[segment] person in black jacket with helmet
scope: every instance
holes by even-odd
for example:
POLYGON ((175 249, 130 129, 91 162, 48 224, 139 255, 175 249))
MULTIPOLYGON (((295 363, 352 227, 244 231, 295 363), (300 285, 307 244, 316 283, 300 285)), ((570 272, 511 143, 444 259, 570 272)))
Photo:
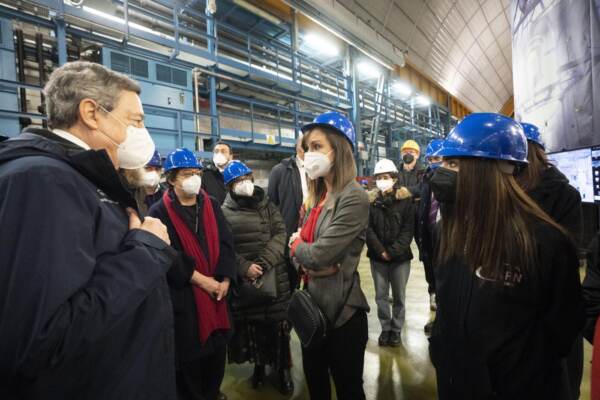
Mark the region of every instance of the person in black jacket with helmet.
POLYGON ((291 296, 287 262, 285 252, 287 235, 285 225, 277 207, 269 199, 262 188, 254 185, 252 171, 244 163, 233 159, 224 170, 224 181, 228 188, 229 192, 222 207, 223 212, 233 232, 240 285, 230 300, 233 317, 235 332, 229 347, 229 363, 253 362, 255 366, 252 382, 254 389, 265 384, 265 367, 269 364, 279 375, 281 392, 285 395, 292 395, 294 388, 290 373, 291 362, 290 335, 291 328, 286 319, 288 306, 291 296), (261 296, 260 287, 269 286, 269 296, 261 296))
MULTIPOLYGON (((550 163, 545 152, 545 147, 538 128, 533 124, 521 122, 528 144, 528 165, 521 170, 517 181, 530 197, 557 223, 569 231, 576 244, 580 246, 583 224, 581 197, 578 191, 570 185, 568 179, 554 166, 550 163)), ((583 373, 583 339, 581 334, 574 343, 571 351, 566 360, 569 381, 571 388, 572 398, 578 399, 580 394, 580 386, 583 373)))
POLYGON ((514 178, 515 165, 527 163, 527 140, 520 125, 508 117, 491 113, 475 113, 466 117, 450 132, 438 154, 444 157, 443 165, 437 169, 430 181, 436 199, 443 204, 439 246, 435 271, 438 309, 430 341, 430 355, 436 369, 439 399, 570 399, 570 386, 565 380, 564 358, 570 351, 583 323, 583 314, 577 252, 567 230, 556 223, 523 191, 514 178))
POLYGON ((375 165, 375 177, 378 190, 377 198, 371 203, 369 217, 369 226, 367 232, 368 257, 370 258, 372 275, 375 286, 378 315, 382 329, 378 342, 380 346, 390 346, 395 347, 401 345, 401 332, 405 318, 405 301, 406 287, 410 272, 410 262, 413 257, 410 246, 413 237, 414 221, 414 206, 410 199, 400 200, 396 199, 394 190, 398 180, 397 176, 398 172, 393 162, 387 159, 382 159, 375 165), (392 312, 390 313, 389 295, 390 285, 392 290, 392 312))
POLYGON ((164 165, 166 181, 169 187, 161 199, 150 208, 149 215, 158 218, 166 225, 173 248, 179 252, 167 275, 174 315, 174 327, 176 351, 176 382, 180 398, 188 400, 222 400, 227 397, 220 391, 226 364, 226 348, 232 332, 232 325, 227 303, 230 285, 235 285, 236 275, 235 258, 233 252, 233 236, 217 200, 201 189, 203 168, 193 152, 185 148, 177 148, 166 157, 164 165))
MULTIPOLYGON (((436 312, 434 263, 438 237, 437 233, 439 222, 441 218, 440 208, 440 204, 433 194, 429 182, 434 172, 441 164, 442 158, 434 154, 441 148, 443 139, 434 139, 428 144, 425 155, 428 166, 421 185, 421 192, 420 199, 417 210, 417 227, 415 236, 415 240, 419 249, 419 258, 423 263, 430 299, 430 310, 436 312)), ((425 334, 430 334, 433 321, 429 321, 424 328, 425 334)))
POLYGON ((550 163, 545 152, 545 147, 538 129, 535 125, 527 123, 521 123, 528 142, 528 163, 520 172, 517 178, 519 184, 534 201, 555 221, 569 231, 578 245, 580 245, 583 227, 581 197, 577 189, 570 185, 568 178, 550 163))

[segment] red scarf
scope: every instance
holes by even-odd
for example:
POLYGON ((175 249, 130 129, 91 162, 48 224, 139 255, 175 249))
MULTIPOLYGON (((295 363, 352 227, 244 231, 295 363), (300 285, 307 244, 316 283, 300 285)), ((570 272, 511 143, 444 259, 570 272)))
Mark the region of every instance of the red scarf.
POLYGON ((596 322, 594 336, 594 342, 592 359, 591 382, 591 400, 600 400, 600 318, 598 318, 596 322))
MULTIPOLYGON (((314 207, 310 210, 309 215, 301 230, 300 237, 293 242, 290 251, 291 256, 294 256, 297 246, 301 243, 313 243, 317 225, 323 206, 324 205, 320 204, 314 207)), ((302 276, 302 280, 305 285, 309 282, 309 276, 305 274, 302 276)))
POLYGON ((309 243, 313 243, 318 220, 322 210, 323 205, 319 205, 312 208, 306 221, 301 231, 300 236, 303 242, 309 243))
MULTIPOLYGON (((208 249, 208 260, 203 252, 196 235, 185 223, 174 209, 170 195, 171 189, 163 194, 163 201, 183 248, 184 252, 195 260, 195 269, 204 276, 213 277, 220 254, 219 234, 211 200, 205 191, 201 190, 204 201, 202 213, 203 228, 208 249)), ((199 325, 199 334, 201 343, 204 344, 211 334, 217 330, 229 330, 230 326, 226 301, 218 301, 198 286, 192 285, 196 305, 196 309, 199 325)))

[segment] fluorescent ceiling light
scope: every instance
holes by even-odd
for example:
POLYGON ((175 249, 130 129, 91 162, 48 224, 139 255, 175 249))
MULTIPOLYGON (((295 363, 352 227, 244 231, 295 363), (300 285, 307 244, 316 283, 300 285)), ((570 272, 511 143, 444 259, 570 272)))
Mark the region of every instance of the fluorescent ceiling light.
MULTIPOLYGON (((90 7, 83 5, 82 10, 96 16, 98 16, 110 20, 119 24, 124 25, 125 23, 124 19, 117 17, 112 15, 90 7)), ((147 27, 134 22, 128 22, 129 27, 144 31, 167 39, 174 40, 174 37, 167 35, 151 29, 147 27)))
MULTIPOLYGON (((328 24, 324 23, 317 18, 307 13, 302 13, 307 17, 314 22, 342 40, 357 49, 365 55, 382 66, 390 70, 394 70, 394 66, 385 62, 379 58, 371 54, 365 49, 348 38, 347 35, 342 34, 337 31, 329 26, 328 24)), ((286 3, 290 6, 292 4, 286 3)), ((286 2, 286 0, 283 1, 286 2)))
POLYGON ((401 81, 398 81, 393 84, 393 88, 399 95, 404 96, 408 96, 412 94, 412 88, 407 84, 401 81))
POLYGON ((357 63, 357 68, 360 75, 364 78, 368 79, 373 78, 378 78, 381 73, 380 69, 371 61, 364 60, 357 63))
POLYGON ((305 45, 310 49, 318 53, 319 54, 333 57, 339 55, 339 48, 333 43, 329 41, 325 38, 321 36, 314 33, 309 33, 302 38, 305 45))
POLYGON ((427 106, 431 105, 431 100, 427 97, 423 95, 420 95, 416 97, 416 101, 417 105, 423 106, 427 106))
POLYGON ((97 16, 111 20, 120 24, 124 24, 124 20, 121 18, 112 15, 93 8, 84 5, 82 8, 83 10, 84 11, 97 16))

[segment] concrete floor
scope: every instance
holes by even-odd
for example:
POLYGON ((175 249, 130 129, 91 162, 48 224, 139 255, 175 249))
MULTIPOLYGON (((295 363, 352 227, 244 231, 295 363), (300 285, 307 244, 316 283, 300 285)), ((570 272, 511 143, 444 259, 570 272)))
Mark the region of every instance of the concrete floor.
MULTIPOLYGON (((432 315, 429 311, 429 302, 423 266, 418 260, 413 260, 407 290, 407 302, 406 321, 402 336, 403 346, 398 348, 380 348, 376 343, 381 330, 376 314, 374 288, 368 258, 364 254, 359 267, 361 285, 372 309, 368 315, 369 327, 369 339, 365 356, 364 387, 367 400, 390 400, 394 399, 427 400, 437 398, 435 372, 428 355, 428 341, 423 332, 423 327, 432 315)), ((222 389, 230 400, 257 400, 286 399, 275 389, 276 376, 269 377, 273 382, 258 390, 253 390, 250 383, 253 365, 228 365, 222 389)), ((309 399, 302 370, 300 344, 296 336, 292 332, 292 349, 294 364, 292 373, 296 387, 291 399, 309 399)), ((590 399, 589 386, 591 347, 586 341, 585 350, 585 370, 582 385, 581 399, 590 399)), ((413 253, 418 256, 418 251, 413 241, 413 253)))

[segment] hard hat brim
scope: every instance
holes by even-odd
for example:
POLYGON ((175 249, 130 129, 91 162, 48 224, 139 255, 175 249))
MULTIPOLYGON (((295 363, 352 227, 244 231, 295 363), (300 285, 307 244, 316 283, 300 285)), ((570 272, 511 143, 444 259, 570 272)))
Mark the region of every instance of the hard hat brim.
POLYGON ((544 151, 546 150, 545 145, 542 141, 529 138, 528 137, 528 142, 531 142, 541 147, 544 151))
POLYGON ((526 153, 522 159, 521 159, 505 154, 491 154, 485 151, 478 151, 469 149, 459 148, 451 146, 446 147, 442 147, 439 151, 434 153, 434 156, 441 156, 447 158, 453 157, 464 158, 483 158, 517 162, 520 163, 528 164, 526 153))
POLYGON ((343 131, 340 130, 333 126, 334 125, 323 123, 310 123, 303 126, 302 126, 301 130, 303 134, 305 134, 309 131, 317 127, 326 128, 333 131, 337 133, 346 139, 350 144, 352 149, 354 149, 354 144, 343 131))

